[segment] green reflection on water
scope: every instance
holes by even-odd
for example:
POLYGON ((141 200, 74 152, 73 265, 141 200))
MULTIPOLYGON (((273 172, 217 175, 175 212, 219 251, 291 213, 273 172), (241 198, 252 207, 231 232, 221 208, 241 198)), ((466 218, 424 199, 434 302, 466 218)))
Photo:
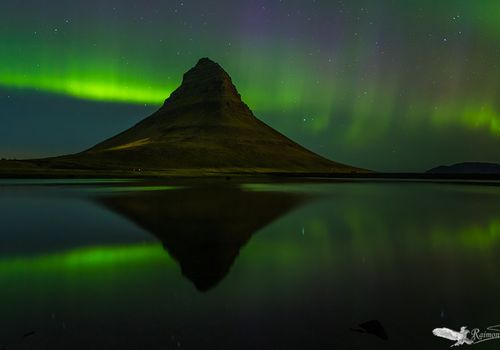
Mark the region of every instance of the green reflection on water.
POLYGON ((134 264, 146 264, 160 261, 165 265, 172 261, 166 257, 165 252, 160 244, 141 244, 137 245, 119 245, 107 247, 97 247, 83 248, 59 253, 55 253, 31 257, 21 257, 9 258, 0 260, 0 276, 18 272, 22 270, 36 270, 40 271, 55 270, 79 270, 101 268, 107 266, 134 264))
MULTIPOLYGON (((92 192, 160 192, 155 202, 149 197, 118 197, 119 203, 127 203, 125 217, 134 213, 137 224, 156 236, 162 236, 163 232, 179 237, 176 244, 188 249, 188 242, 178 240, 186 236, 185 223, 197 218, 206 224, 205 214, 217 228, 217 232, 226 231, 228 240, 236 236, 244 218, 252 218, 252 222, 259 221, 249 213, 256 213, 263 209, 272 210, 263 204, 268 203, 270 198, 262 192, 273 192, 273 197, 292 192, 319 193, 330 187, 329 195, 322 196, 284 220, 280 220, 263 231, 285 234, 279 239, 266 241, 265 245, 251 243, 245 250, 244 255, 255 264, 267 263, 285 268, 292 265, 301 266, 300 270, 307 270, 307 262, 321 257, 323 261, 333 262, 338 256, 348 252, 352 257, 379 258, 389 263, 396 262, 401 252, 419 255, 423 252, 443 253, 456 251, 469 256, 479 251, 484 259, 500 244, 500 219, 488 202, 481 205, 477 201, 474 207, 484 209, 470 212, 471 207, 459 205, 460 201, 444 196, 430 197, 426 194, 420 197, 414 192, 404 192, 389 196, 388 186, 364 184, 319 185, 315 184, 249 184, 241 186, 245 191, 216 191, 207 195, 197 190, 189 191, 177 186, 110 186, 89 188, 92 192), (437 199, 449 212, 436 213, 425 207, 428 199, 437 199), (245 214, 232 219, 230 202, 250 205, 244 210, 245 214), (179 206, 181 200, 188 204, 183 212, 179 206), (200 196, 211 199, 201 206, 200 196), (302 233, 305 237, 298 244, 297 237, 302 233), (218 219, 215 215, 218 211, 225 214, 218 219), (250 193, 256 192, 255 203, 248 201, 255 196, 250 193), (462 221, 455 221, 452 215, 457 215, 462 221), (241 196, 241 203, 236 200, 235 194, 241 196), (225 196, 229 201, 219 203, 225 196)), ((61 253, 25 258, 14 258, 0 259, 0 276, 6 272, 22 269, 80 269, 130 263, 168 262, 171 266, 173 261, 161 244, 136 245, 84 248, 61 253)), ((496 196, 497 188, 479 187, 449 187, 442 193, 488 194, 496 196)), ((258 224, 253 232, 247 232, 250 236, 258 231, 258 224)), ((216 256, 222 256, 224 252, 220 248, 216 256)), ((467 203, 473 203, 474 198, 467 198, 467 203)))
POLYGON ((458 243, 460 245, 464 247, 483 250, 494 248, 500 241, 500 218, 495 218, 483 225, 473 225, 453 231, 446 228, 435 228, 431 234, 433 245, 441 248, 451 246, 458 243))

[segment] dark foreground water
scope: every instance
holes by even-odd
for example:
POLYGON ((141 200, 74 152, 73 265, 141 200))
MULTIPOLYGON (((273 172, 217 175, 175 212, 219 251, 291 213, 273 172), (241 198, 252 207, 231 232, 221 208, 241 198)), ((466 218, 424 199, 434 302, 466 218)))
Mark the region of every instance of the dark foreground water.
MULTIPOLYGON (((391 348, 446 349, 454 342, 432 336, 432 329, 438 327, 481 329, 500 324, 500 186, 412 183, 254 184, 235 186, 174 186, 168 183, 157 184, 83 181, 2 181, 0 185, 0 349, 228 349, 345 349, 391 348)), ((500 349, 500 339, 473 345, 478 349, 500 349)))

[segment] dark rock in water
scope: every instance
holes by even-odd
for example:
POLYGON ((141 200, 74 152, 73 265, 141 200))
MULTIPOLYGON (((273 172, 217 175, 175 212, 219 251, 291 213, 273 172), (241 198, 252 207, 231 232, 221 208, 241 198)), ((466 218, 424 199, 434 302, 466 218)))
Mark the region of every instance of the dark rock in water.
POLYGON ((500 164, 491 163, 471 162, 466 162, 464 163, 460 163, 449 166, 440 166, 430 169, 425 173, 434 174, 500 174, 500 164))
POLYGON ((209 169, 217 171, 225 170, 231 172, 310 172, 351 173, 363 170, 331 161, 304 148, 256 118, 250 109, 242 100, 230 77, 220 65, 207 58, 203 58, 184 75, 182 83, 170 96, 158 111, 129 129, 81 153, 44 160, 38 164, 52 168, 79 169, 108 169, 149 171, 171 169, 209 169))
POLYGON ((388 340, 388 336, 386 330, 378 320, 371 320, 366 322, 359 324, 357 328, 351 328, 351 331, 362 333, 365 333, 374 335, 384 340, 388 340))
POLYGON ((23 338, 26 338, 31 336, 35 334, 37 332, 33 331, 32 331, 25 333, 23 336, 23 338))

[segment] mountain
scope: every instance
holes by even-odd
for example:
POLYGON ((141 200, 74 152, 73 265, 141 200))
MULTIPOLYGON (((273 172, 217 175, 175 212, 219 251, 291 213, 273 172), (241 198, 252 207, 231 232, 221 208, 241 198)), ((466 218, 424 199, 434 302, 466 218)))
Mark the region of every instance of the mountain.
POLYGON ((440 166, 430 169, 425 173, 434 174, 500 174, 500 164, 491 163, 471 162, 463 162, 465 163, 460 163, 449 166, 440 166))
POLYGON ((328 160, 306 149, 267 125, 255 117, 250 109, 242 100, 230 77, 220 65, 207 58, 202 58, 194 67, 184 74, 182 83, 170 96, 159 110, 127 130, 96 145, 81 153, 38 161, 38 165, 60 169, 98 169, 147 171, 205 169, 212 171, 272 172, 307 172, 340 173, 363 172, 363 170, 328 160))

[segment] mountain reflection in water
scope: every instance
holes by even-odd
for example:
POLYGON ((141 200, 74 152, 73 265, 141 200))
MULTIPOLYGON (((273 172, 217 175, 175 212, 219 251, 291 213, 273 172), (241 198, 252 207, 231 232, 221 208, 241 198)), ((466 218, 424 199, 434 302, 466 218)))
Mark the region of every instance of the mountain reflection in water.
POLYGON ((303 203, 307 199, 304 195, 282 192, 253 192, 245 191, 238 187, 194 188, 147 192, 131 192, 127 194, 99 197, 98 202, 115 212, 129 219, 158 238, 170 256, 177 260, 185 277, 192 281, 199 291, 206 291, 217 285, 228 273, 241 249, 257 231, 303 203))

